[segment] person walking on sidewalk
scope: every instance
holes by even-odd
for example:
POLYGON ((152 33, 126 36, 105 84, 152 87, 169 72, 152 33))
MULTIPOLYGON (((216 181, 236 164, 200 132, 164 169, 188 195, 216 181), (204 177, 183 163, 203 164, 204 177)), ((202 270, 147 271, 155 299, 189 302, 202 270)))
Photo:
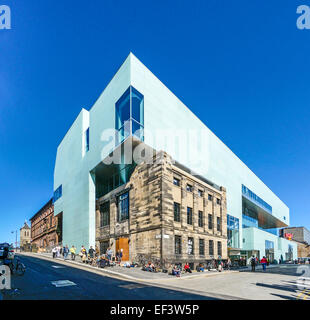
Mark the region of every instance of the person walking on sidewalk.
POLYGON ((67 244, 63 249, 63 252, 64 260, 66 260, 68 256, 69 252, 69 249, 67 244))
POLYGON ((266 271, 267 261, 266 257, 264 255, 262 259, 261 258, 261 263, 263 267, 263 271, 266 271))
POLYGON ((107 250, 106 254, 109 261, 111 261, 112 260, 113 250, 109 247, 107 250))
POLYGON ((57 247, 55 247, 52 249, 52 253, 53 259, 56 258, 57 252, 57 247))
POLYGON ((73 244, 71 248, 70 247, 71 259, 73 261, 75 261, 76 251, 76 249, 73 244))
POLYGON ((90 248, 88 252, 90 258, 93 259, 94 257, 95 251, 96 250, 92 248, 94 247, 90 246, 90 248))
POLYGON ((254 254, 251 258, 250 262, 251 264, 251 271, 254 272, 255 272, 256 262, 256 261, 254 254))

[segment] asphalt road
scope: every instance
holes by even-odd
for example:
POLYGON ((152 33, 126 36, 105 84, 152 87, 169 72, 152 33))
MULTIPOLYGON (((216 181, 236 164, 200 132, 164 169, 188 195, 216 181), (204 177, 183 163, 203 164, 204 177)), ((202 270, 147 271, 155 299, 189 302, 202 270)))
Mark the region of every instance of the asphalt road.
POLYGON ((175 299, 186 300, 202 300, 209 299, 213 300, 216 298, 167 289, 144 285, 103 276, 90 272, 63 265, 53 261, 48 261, 32 257, 21 256, 20 259, 25 265, 27 269, 25 275, 21 277, 17 276, 12 276, 12 289, 10 294, 5 294, 3 298, 5 300, 65 300, 103 300, 151 300, 155 299, 160 300, 171 300, 175 299), (74 283, 74 285, 61 287, 57 287, 51 283, 60 280, 68 280, 74 283), (12 295, 14 289, 18 290, 12 295))

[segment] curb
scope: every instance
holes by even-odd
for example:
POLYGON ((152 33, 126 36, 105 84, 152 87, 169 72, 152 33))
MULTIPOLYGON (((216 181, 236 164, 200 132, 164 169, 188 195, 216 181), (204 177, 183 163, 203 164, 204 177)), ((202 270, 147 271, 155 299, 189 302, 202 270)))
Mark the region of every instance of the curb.
MULTIPOLYGON (((50 261, 57 261, 62 264, 70 266, 75 265, 81 269, 86 271, 90 271, 92 270, 97 272, 95 273, 104 273, 108 276, 109 274, 114 276, 118 278, 127 279, 131 281, 140 281, 149 282, 164 281, 175 280, 175 277, 165 278, 144 279, 120 273, 115 271, 103 269, 99 269, 96 267, 70 260, 65 260, 61 258, 54 258, 44 255, 32 253, 19 253, 22 255, 35 257, 50 261)), ((236 271, 232 270, 232 271, 217 272, 207 273, 199 273, 184 277, 181 276, 180 279, 184 280, 202 277, 208 277, 212 276, 229 274, 234 273, 238 273, 241 271, 236 271)))
MULTIPOLYGON (((86 271, 92 272, 101 275, 105 275, 112 278, 120 279, 124 281, 128 281, 150 286, 166 289, 173 290, 181 292, 194 294, 214 300, 246 300, 246 299, 239 297, 232 296, 220 294, 210 293, 202 291, 191 289, 184 288, 176 286, 160 283, 159 280, 174 280, 177 278, 165 279, 164 278, 158 279, 145 279, 147 280, 132 277, 127 275, 122 275, 117 272, 110 271, 90 266, 84 266, 77 262, 68 262, 58 258, 54 259, 50 257, 43 256, 31 253, 21 253, 21 255, 32 257, 44 260, 53 261, 57 260, 57 263, 77 268, 86 271)), ((216 273, 214 274, 204 275, 206 276, 212 276, 220 274, 216 273)), ((188 279, 192 276, 190 276, 182 279, 188 279)), ((193 277, 197 277, 199 275, 193 275, 193 277)))

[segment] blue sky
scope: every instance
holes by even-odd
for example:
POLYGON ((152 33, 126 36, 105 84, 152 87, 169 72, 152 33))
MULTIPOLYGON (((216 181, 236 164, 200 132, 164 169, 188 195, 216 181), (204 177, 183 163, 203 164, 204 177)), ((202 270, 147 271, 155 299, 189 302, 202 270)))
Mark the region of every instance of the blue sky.
POLYGON ((29 218, 53 195, 53 172, 57 146, 83 106, 89 110, 123 61, 131 51, 164 83, 291 208, 291 225, 304 225, 310 229, 310 206, 309 202, 310 180, 310 89, 310 30, 297 30, 296 25, 296 9, 299 4, 310 4, 310 0, 265 1, 251 0, 228 1, 210 0, 175 1, 101 0, 84 1, 74 0, 35 0, 23 1, 3 0, 1 4, 10 5, 12 13, 12 30, 0 30, 0 241, 16 241, 11 231, 21 227, 24 221, 29 218))

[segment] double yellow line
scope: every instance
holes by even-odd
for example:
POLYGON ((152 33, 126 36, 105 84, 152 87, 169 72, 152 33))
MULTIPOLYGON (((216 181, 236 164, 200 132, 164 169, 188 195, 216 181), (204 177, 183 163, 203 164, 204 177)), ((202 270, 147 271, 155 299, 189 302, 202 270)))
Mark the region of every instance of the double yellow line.
POLYGON ((301 299, 305 300, 309 300, 307 299, 310 298, 310 289, 304 289, 303 291, 299 293, 296 299, 302 300, 301 299))

